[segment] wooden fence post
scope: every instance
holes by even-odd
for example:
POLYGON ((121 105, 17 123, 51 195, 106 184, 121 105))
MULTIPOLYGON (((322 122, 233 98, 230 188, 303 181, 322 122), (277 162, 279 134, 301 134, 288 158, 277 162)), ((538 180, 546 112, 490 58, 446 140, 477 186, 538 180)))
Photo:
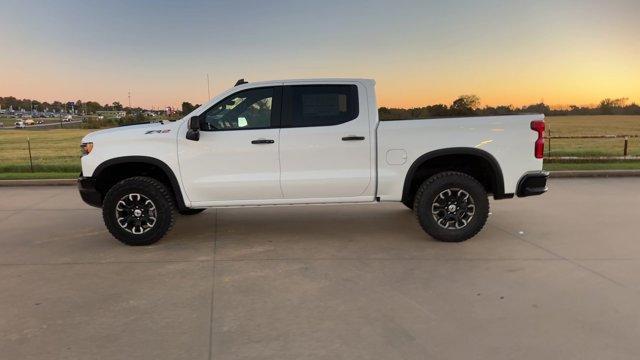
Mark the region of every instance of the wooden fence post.
POLYGON ((548 141, 549 139, 548 144, 549 142, 548 151, 548 157, 552 156, 551 155, 551 129, 549 125, 548 130, 548 141))
POLYGON ((30 139, 31 138, 27 137, 28 149, 30 164, 30 169, 32 173, 34 172, 33 167, 32 156, 31 152, 30 139))
POLYGON ((628 156, 628 137, 625 137, 624 140, 624 149, 623 156, 626 157, 628 156))

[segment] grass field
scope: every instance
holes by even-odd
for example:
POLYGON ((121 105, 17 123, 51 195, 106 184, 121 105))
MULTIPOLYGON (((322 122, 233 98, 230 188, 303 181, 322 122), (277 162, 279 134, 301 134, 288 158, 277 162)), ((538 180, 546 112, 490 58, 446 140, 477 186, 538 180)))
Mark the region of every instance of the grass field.
MULTIPOLYGON (((78 129, 52 129, 50 130, 0 130, 0 179, 39 178, 74 178, 80 171, 80 153, 79 146, 82 136, 94 130, 78 129), (27 136, 30 140, 33 163, 33 174, 31 170, 27 141, 27 136)), ((640 134, 640 116, 567 116, 565 117, 547 117, 547 123, 552 135, 585 135, 640 134)), ((551 156, 595 156, 622 155, 623 147, 623 139, 596 140, 592 139, 582 140, 553 140, 551 144, 551 156)), ((561 163, 546 163, 545 168, 549 170, 578 169, 640 169, 640 162, 588 163, 571 164, 561 163)), ((629 154, 640 155, 640 139, 631 139, 629 143, 629 154)))
POLYGON ((13 180, 36 179, 76 179, 79 173, 77 172, 20 172, 8 172, 6 173, 0 173, 0 180, 13 180))
POLYGON ((544 169, 550 171, 573 170, 635 170, 640 169, 640 161, 627 161, 623 162, 611 162, 589 163, 544 163, 544 169))
MULTIPOLYGON (((546 117, 547 126, 551 131, 552 136, 602 135, 640 135, 640 116, 617 115, 609 116, 570 116, 546 117)), ((545 156, 623 156, 624 139, 555 139, 550 142, 551 153, 549 154, 549 141, 546 142, 545 156)), ((640 138, 631 138, 629 142, 629 155, 640 156, 640 138)))
POLYGON ((80 150, 79 145, 82 137, 90 131, 82 129, 52 129, 50 130, 0 130, 0 173, 22 173, 31 172, 31 167, 29 159, 29 149, 27 139, 31 142, 31 153, 33 161, 33 172, 80 173, 80 150))

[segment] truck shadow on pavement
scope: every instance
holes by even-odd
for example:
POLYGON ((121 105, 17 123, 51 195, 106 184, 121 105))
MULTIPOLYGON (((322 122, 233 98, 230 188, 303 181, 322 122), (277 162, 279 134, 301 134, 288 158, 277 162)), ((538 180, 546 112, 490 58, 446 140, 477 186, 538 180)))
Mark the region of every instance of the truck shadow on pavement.
POLYGON ((549 255, 493 226, 487 226, 478 236, 463 243, 443 243, 435 240, 423 232, 411 211, 399 204, 381 204, 376 206, 366 205, 287 207, 274 208, 228 209, 218 210, 216 237, 216 260, 273 259, 333 259, 366 258, 418 258, 425 259, 456 258, 502 258, 543 257, 549 255))

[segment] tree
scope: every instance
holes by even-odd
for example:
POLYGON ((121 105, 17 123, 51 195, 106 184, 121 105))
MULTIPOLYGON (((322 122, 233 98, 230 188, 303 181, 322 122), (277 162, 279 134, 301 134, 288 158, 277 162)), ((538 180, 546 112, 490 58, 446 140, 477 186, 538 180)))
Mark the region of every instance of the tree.
POLYGON ((97 102, 93 101, 89 101, 85 103, 86 109, 88 114, 94 114, 98 111, 102 110, 102 106, 97 102))
POLYGON ((113 102, 111 106, 114 111, 119 111, 123 110, 123 108, 122 104, 116 101, 114 102, 113 102))
POLYGON ((183 102, 182 105, 181 110, 183 115, 186 115, 194 110, 201 105, 198 104, 194 105, 189 102, 183 102))
POLYGON ((437 104, 435 105, 430 105, 426 107, 427 110, 430 115, 431 116, 438 117, 442 117, 450 115, 450 113, 449 109, 446 105, 442 104, 437 104))
POLYGON ((379 110, 379 118, 383 120, 395 120, 408 119, 411 117, 409 111, 405 109, 390 108, 382 107, 379 110))
POLYGON ((36 100, 29 100, 30 104, 30 108, 31 110, 36 111, 42 110, 41 107, 41 102, 40 102, 36 100))
POLYGON ((480 100, 478 96, 474 95, 462 95, 453 102, 450 108, 454 116, 466 116, 475 114, 475 109, 480 105, 480 100))
POLYGON ((625 114, 634 115, 640 115, 640 105, 636 104, 637 103, 632 103, 632 104, 625 106, 624 110, 625 114))
POLYGON ((621 108, 623 108, 628 100, 628 98, 620 98, 614 99, 606 98, 601 101, 599 105, 599 110, 600 108, 601 113, 606 115, 620 112, 621 108))
POLYGON ((541 103, 530 105, 521 109, 525 112, 530 113, 544 114, 546 115, 550 113, 550 107, 547 105, 541 102, 541 103))
POLYGON ((60 112, 63 108, 64 110, 64 105, 59 101, 55 101, 51 104, 53 109, 55 109, 56 112, 60 112))

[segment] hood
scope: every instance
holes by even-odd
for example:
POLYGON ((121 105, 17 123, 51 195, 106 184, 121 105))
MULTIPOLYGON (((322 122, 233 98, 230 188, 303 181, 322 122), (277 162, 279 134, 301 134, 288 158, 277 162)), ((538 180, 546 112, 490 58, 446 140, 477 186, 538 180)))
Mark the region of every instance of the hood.
POLYGON ((132 136, 134 137, 146 135, 149 131, 161 131, 172 132, 173 129, 177 129, 179 121, 171 122, 165 121, 163 122, 138 124, 132 125, 128 125, 100 130, 89 133, 82 140, 82 142, 94 142, 97 140, 105 139, 113 137, 127 137, 132 136))

